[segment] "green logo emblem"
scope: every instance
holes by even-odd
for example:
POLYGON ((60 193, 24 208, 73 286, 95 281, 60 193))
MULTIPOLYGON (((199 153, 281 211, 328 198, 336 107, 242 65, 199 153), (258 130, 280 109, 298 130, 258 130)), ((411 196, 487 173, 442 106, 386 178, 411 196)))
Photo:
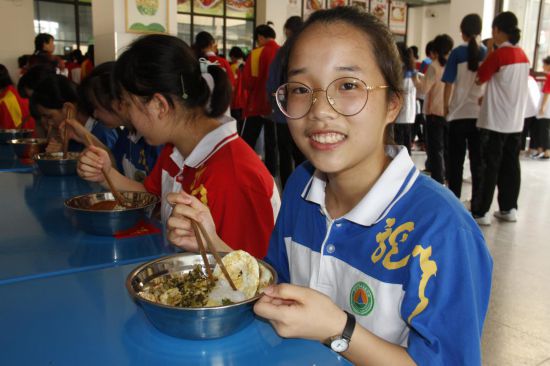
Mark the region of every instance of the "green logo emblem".
POLYGON ((359 315, 364 316, 368 315, 373 309, 375 300, 373 293, 369 286, 364 282, 359 281, 352 288, 350 294, 350 306, 353 312, 359 315))

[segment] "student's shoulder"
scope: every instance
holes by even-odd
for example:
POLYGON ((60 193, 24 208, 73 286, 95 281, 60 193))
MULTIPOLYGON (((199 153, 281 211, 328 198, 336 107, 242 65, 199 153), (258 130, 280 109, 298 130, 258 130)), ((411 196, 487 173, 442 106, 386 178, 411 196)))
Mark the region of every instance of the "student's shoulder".
POLYGON ((469 231, 476 235, 480 235, 480 231, 472 216, 449 189, 425 175, 420 174, 408 194, 404 197, 403 204, 412 208, 413 214, 419 222, 422 221, 429 224, 434 229, 438 228, 442 230, 457 229, 469 231))

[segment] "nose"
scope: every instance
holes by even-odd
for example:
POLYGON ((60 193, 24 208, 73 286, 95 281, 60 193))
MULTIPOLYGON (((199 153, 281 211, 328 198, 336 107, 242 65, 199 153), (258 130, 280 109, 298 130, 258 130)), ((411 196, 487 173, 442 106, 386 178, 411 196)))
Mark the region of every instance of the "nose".
POLYGON ((319 89, 314 89, 313 92, 312 104, 311 108, 310 113, 313 113, 314 118, 334 118, 337 113, 333 108, 334 102, 335 102, 333 98, 327 95, 325 90, 319 89), (325 93, 325 97, 322 96, 321 93, 325 93))

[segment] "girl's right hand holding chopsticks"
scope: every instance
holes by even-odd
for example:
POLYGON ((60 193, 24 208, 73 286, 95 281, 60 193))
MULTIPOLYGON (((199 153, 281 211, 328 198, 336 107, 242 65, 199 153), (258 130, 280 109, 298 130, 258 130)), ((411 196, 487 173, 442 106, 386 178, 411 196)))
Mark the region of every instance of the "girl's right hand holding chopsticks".
POLYGON ((105 180, 102 169, 104 169, 106 175, 110 173, 112 167, 109 155, 105 150, 95 146, 89 146, 80 155, 77 167, 77 172, 80 177, 86 180, 103 184, 105 180))
POLYGON ((183 191, 175 193, 171 193, 167 195, 167 200, 173 207, 172 213, 167 222, 167 239, 174 245, 188 251, 197 252, 199 251, 197 240, 191 222, 193 220, 202 225, 218 251, 228 252, 233 250, 219 238, 213 218, 208 207, 195 197, 183 191))

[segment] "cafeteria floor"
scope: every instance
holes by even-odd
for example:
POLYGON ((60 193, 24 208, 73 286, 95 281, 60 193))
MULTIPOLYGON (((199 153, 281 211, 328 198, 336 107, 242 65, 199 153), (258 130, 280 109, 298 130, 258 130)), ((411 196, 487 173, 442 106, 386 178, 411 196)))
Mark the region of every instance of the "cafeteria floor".
MULTIPOLYGON (((499 222, 495 217, 491 226, 481 227, 494 260, 493 282, 488 314, 485 323, 482 342, 483 354, 483 365, 488 366, 550 366, 550 172, 550 161, 536 161, 521 157, 521 188, 519 200, 518 221, 514 223, 499 222)), ((418 168, 424 169, 425 154, 421 152, 413 152, 413 159, 418 168)), ((462 200, 470 199, 471 183, 467 178, 463 185, 462 200)), ((495 195, 491 212, 498 208, 495 195)), ((469 176, 469 168, 465 167, 465 176, 469 176)))

